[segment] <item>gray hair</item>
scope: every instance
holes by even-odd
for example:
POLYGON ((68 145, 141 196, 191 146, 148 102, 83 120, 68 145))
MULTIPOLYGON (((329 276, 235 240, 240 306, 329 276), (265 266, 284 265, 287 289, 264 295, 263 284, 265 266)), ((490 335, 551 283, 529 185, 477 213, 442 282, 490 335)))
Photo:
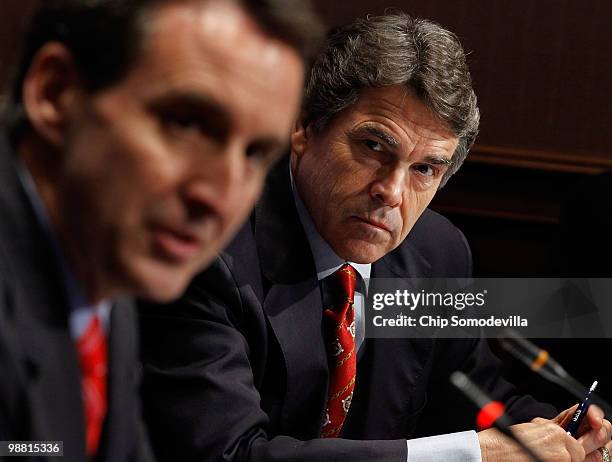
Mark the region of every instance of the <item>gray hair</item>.
POLYGON ((459 169, 476 138, 480 117, 465 54, 457 36, 431 21, 414 18, 404 12, 385 15, 360 19, 339 29, 329 37, 324 51, 315 61, 306 90, 303 110, 304 126, 310 125, 315 132, 322 131, 336 114, 357 102, 362 88, 407 85, 460 140, 452 158, 452 163, 443 178, 440 187, 459 169))

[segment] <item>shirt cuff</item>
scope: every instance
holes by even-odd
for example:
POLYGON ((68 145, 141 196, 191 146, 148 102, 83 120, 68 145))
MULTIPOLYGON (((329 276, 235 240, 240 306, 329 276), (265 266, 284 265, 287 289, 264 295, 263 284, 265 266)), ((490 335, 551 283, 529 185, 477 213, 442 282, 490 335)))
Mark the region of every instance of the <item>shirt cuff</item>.
POLYGON ((466 431, 461 432, 434 436, 409 440, 407 442, 407 462, 446 462, 450 460, 457 462, 482 462, 479 442, 478 437, 475 431, 466 431))

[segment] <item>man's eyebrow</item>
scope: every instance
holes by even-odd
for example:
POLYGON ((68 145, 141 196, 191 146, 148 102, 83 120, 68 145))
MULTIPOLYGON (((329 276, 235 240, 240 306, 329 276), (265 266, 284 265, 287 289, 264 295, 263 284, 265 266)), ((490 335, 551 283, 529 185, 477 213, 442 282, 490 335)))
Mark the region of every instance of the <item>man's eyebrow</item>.
MULTIPOLYGON (((149 107, 168 116, 173 116, 181 118, 189 118, 201 125, 202 130, 219 140, 225 140, 232 130, 232 117, 220 103, 211 98, 196 92, 186 91, 177 91, 153 99, 149 107)), ((276 134, 262 136, 252 141, 250 148, 260 148, 270 152, 275 151, 285 152, 291 143, 288 135, 280 137, 276 134)))
POLYGON ((427 155, 424 160, 426 162, 436 165, 450 166, 453 162, 451 161, 453 160, 446 157, 439 155, 427 155))
MULTIPOLYGON (((387 131, 383 130, 376 125, 367 123, 358 127, 355 131, 355 133, 363 132, 364 131, 382 140, 391 147, 396 148, 400 147, 401 143, 387 131)), ((448 158, 442 155, 430 154, 425 157, 424 162, 436 165, 449 166, 453 163, 452 158, 448 158)))
POLYGON ((384 142, 391 147, 395 148, 399 147, 401 143, 394 137, 389 133, 381 129, 377 126, 372 124, 365 124, 358 127, 355 131, 356 133, 364 131, 380 139, 384 142))

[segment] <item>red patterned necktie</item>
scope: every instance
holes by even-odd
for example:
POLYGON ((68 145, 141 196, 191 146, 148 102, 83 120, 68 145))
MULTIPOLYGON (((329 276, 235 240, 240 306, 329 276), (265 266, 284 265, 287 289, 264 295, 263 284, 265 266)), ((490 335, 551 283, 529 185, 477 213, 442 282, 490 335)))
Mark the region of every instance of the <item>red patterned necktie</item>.
POLYGON ((327 336, 326 340, 330 369, 330 376, 325 419, 321 431, 321 438, 331 438, 339 436, 350 406, 355 385, 356 371, 355 330, 353 302, 357 278, 355 269, 350 264, 345 264, 329 277, 329 288, 332 299, 332 307, 324 310, 324 314, 327 324, 327 336))
POLYGON ((97 314, 91 320, 86 330, 77 341, 77 347, 81 371, 82 396, 85 415, 86 429, 86 452, 89 457, 93 457, 97 453, 103 424, 107 409, 107 342, 105 332, 97 314))

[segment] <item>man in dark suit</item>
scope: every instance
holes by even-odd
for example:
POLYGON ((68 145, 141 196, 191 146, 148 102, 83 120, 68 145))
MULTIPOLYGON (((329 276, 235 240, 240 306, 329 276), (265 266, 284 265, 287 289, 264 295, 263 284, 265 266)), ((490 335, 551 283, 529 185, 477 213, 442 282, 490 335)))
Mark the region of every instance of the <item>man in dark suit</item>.
MULTIPOLYGON (((29 30, 22 65, 0 140, 0 441, 62 441, 65 462, 92 460, 120 462, 150 458, 140 419, 138 339, 131 297, 138 296, 162 302, 178 297, 196 272, 209 262, 244 220, 260 192, 268 167, 284 152, 303 88, 304 58, 318 29, 311 12, 303 2, 243 1, 50 0, 43 3, 29 30)), ((42 448, 32 446, 33 457, 42 448)))
POLYGON ((365 294, 369 278, 469 277, 472 259, 464 236, 450 222, 426 208, 438 189, 460 166, 476 136, 479 116, 463 52, 455 36, 433 23, 398 14, 358 21, 336 32, 315 63, 307 89, 303 113, 293 133, 290 163, 281 163, 270 176, 252 219, 211 268, 195 279, 183 299, 170 306, 142 305, 140 312, 143 337, 145 415, 160 460, 203 461, 428 461, 527 460, 522 452, 490 430, 471 432, 474 411, 448 384, 448 374, 460 368, 507 406, 510 413, 521 422, 514 430, 548 461, 580 460, 610 439, 610 425, 595 408, 589 416, 590 429, 580 442, 568 436, 560 425, 568 415, 567 411, 550 420, 528 421, 537 416, 554 416, 554 410, 513 393, 513 387, 499 376, 498 363, 483 340, 397 339, 364 339, 364 305, 355 294, 365 294), (426 439, 414 437, 447 433, 426 439))

